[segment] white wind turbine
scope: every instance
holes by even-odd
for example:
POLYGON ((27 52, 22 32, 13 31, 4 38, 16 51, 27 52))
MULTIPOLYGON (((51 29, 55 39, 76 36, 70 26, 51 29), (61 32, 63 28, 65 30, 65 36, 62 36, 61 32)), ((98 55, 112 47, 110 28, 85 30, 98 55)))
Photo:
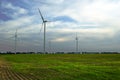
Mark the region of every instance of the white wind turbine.
POLYGON ((78 53, 78 37, 76 32, 76 53, 78 53))
POLYGON ((15 53, 16 55, 17 47, 17 30, 16 28, 15 37, 15 53))
POLYGON ((44 50, 44 55, 46 52, 46 24, 48 21, 44 19, 44 18, 39 8, 38 9, 42 20, 42 24, 44 25, 44 48, 43 46, 44 50))

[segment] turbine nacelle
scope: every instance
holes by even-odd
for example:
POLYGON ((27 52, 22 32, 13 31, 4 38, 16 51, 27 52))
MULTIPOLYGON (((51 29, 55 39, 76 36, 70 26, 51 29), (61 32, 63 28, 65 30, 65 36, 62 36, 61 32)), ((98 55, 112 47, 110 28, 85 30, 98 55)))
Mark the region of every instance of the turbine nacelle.
POLYGON ((50 22, 46 20, 44 21, 43 22, 43 23, 50 22))

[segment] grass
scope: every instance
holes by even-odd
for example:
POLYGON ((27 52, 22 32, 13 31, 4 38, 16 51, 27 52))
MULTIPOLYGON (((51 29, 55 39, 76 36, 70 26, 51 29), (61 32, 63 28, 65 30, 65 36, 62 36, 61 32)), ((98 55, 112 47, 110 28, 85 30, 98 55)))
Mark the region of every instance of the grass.
POLYGON ((120 54, 82 54, 84 55, 76 54, 45 54, 47 55, 41 54, 20 54, 18 55, 1 55, 0 57, 4 58, 11 66, 12 70, 22 73, 26 74, 30 74, 37 77, 40 80, 120 80, 120 54))

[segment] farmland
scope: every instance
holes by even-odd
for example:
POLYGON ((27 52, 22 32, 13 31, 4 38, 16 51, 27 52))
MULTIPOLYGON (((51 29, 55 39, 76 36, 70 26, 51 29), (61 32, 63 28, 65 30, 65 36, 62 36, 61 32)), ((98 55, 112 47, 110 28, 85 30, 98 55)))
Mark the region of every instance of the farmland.
POLYGON ((16 55, 0 55, 0 80, 120 80, 120 59, 120 54, 82 54, 84 55, 78 54, 18 54, 16 55))

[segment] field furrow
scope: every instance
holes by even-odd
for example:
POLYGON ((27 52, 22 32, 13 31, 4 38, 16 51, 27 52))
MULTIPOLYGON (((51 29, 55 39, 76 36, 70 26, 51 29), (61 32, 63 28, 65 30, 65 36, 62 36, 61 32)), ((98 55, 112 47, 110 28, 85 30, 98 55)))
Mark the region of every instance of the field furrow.
POLYGON ((0 80, 38 80, 36 78, 31 75, 27 75, 19 73, 12 71, 9 67, 4 65, 0 65, 0 80))

